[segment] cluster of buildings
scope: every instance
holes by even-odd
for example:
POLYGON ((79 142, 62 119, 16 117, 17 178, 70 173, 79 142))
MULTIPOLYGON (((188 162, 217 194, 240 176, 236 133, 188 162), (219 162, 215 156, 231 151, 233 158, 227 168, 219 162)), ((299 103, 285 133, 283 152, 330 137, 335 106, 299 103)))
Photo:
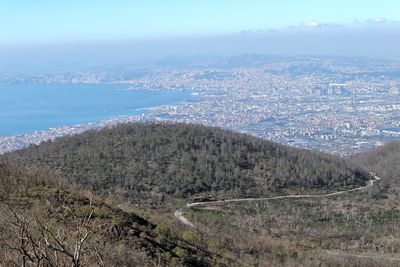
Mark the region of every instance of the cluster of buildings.
MULTIPOLYGON (((96 73, 90 72, 81 82, 90 81, 104 82, 101 77, 107 77, 107 82, 128 84, 130 90, 143 89, 156 90, 160 88, 172 90, 187 90, 196 96, 196 100, 179 104, 155 107, 142 116, 133 120, 162 120, 198 123, 226 128, 255 135, 266 139, 299 147, 315 149, 344 156, 348 156, 358 152, 378 145, 386 141, 400 138, 400 76, 391 75, 399 71, 400 66, 399 62, 370 60, 361 60, 318 58, 293 58, 282 61, 268 61, 246 66, 230 66, 226 64, 197 67, 162 68, 158 67, 138 75, 111 78, 102 71, 97 78, 96 73)), ((0 153, 5 143, 12 147, 11 142, 4 142, 0 137, 0 153)), ((67 76, 75 82, 80 80, 76 77, 67 76)), ((42 137, 34 139, 36 143, 42 137)), ((81 72, 78 77, 85 77, 81 72)), ((63 131, 61 135, 70 133, 63 131)), ((46 138, 53 136, 49 134, 46 138)))

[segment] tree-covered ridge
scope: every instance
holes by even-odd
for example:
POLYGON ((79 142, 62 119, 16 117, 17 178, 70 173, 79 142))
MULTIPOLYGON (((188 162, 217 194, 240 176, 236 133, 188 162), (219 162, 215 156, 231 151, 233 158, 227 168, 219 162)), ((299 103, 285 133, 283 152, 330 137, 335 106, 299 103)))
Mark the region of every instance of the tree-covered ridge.
POLYGON ((383 146, 356 155, 352 159, 352 161, 359 165, 364 167, 369 170, 376 173, 382 177, 390 179, 394 182, 400 183, 400 142, 393 141, 388 143, 383 146))
POLYGON ((58 171, 72 181, 89 186, 97 191, 103 191, 122 188, 127 196, 162 195, 189 196, 208 193, 240 196, 251 195, 262 195, 273 189, 294 186, 312 188, 357 186, 363 184, 369 178, 367 174, 337 157, 317 152, 292 148, 247 135, 204 126, 189 124, 154 124, 124 124, 111 128, 88 131, 82 134, 46 142, 5 156, 22 165, 36 166, 40 165, 47 166, 58 171))

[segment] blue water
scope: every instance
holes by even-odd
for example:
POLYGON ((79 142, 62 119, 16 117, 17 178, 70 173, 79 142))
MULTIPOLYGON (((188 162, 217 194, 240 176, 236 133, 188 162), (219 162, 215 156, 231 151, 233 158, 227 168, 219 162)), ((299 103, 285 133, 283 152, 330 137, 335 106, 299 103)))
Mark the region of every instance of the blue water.
POLYGON ((145 90, 134 91, 126 90, 129 85, 103 84, 34 84, 12 85, 0 84, 0 136, 8 136, 33 132, 43 130, 54 127, 58 127, 96 121, 141 113, 138 109, 176 103, 194 99, 189 92, 159 90, 155 91, 145 90))

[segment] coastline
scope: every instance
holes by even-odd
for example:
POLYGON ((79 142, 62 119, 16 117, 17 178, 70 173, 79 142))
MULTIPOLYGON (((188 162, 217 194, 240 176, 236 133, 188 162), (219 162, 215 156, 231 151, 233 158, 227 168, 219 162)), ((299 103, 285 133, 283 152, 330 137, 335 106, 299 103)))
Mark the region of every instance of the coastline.
MULTIPOLYGON (((159 99, 154 100, 153 92, 167 92, 168 94, 172 91, 158 88, 154 90, 142 89, 133 90, 139 92, 139 96, 127 94, 115 99, 116 103, 120 100, 124 101, 125 109, 129 106, 130 111, 126 112, 126 110, 118 111, 124 115, 112 114, 110 112, 109 116, 102 116, 85 119, 79 118, 74 122, 61 122, 53 125, 49 124, 45 127, 36 127, 32 129, 28 127, 19 132, 3 131, 4 135, 0 135, 0 155, 5 153, 24 148, 32 144, 38 144, 44 141, 51 140, 65 136, 78 134, 84 131, 112 126, 119 123, 147 121, 156 121, 162 119, 158 116, 157 111, 175 106, 183 105, 191 101, 196 97, 191 94, 187 96, 183 96, 168 98, 162 94, 159 99), (144 97, 150 97, 152 100, 144 104, 135 104, 135 102, 142 102, 144 97), (143 92, 152 91, 152 94, 144 96, 143 92), (133 96, 133 102, 132 106, 128 101, 133 96)), ((83 93, 78 96, 82 99, 92 96, 92 94, 86 96, 84 93, 96 89, 109 94, 111 92, 125 90, 118 83, 116 89, 105 87, 111 84, 100 84, 101 88, 81 87, 84 86, 91 86, 92 84, 84 85, 77 87, 73 87, 75 91, 83 89, 83 93)), ((46 95, 61 90, 65 92, 71 89, 69 84, 68 89, 62 84, 46 84, 48 85, 35 84, 36 87, 44 86, 46 95)), ((22 85, 24 86, 16 85, 24 90, 24 93, 29 93, 33 90, 30 86, 22 85)), ((91 101, 95 104, 96 109, 102 102, 91 101)), ((11 91, 8 84, 4 89, 11 93, 11 91)), ((13 97, 4 103, 12 103, 13 97)), ((106 107, 100 107, 100 112, 108 108, 106 107)), ((103 101, 108 101, 107 97, 99 100, 103 101)), ((28 123, 31 118, 24 118, 28 123)), ((81 106, 86 107, 86 101, 81 106)), ((69 101, 76 101, 72 97, 69 101)), ((21 121, 22 118, 16 118, 21 121)), ((133 91, 129 87, 129 91, 133 91)))
POLYGON ((0 137, 0 155, 5 153, 24 148, 32 144, 38 144, 45 141, 49 140, 53 140, 60 137, 78 134, 88 130, 99 129, 112 126, 121 123, 133 122, 146 121, 146 116, 143 114, 139 115, 135 115, 129 116, 122 118, 116 118, 94 122, 90 122, 86 123, 47 129, 42 131, 35 131, 31 133, 17 135, 11 136, 6 136, 0 137))
POLYGON ((157 122, 161 121, 170 122, 182 121, 172 118, 162 118, 158 116, 159 114, 157 111, 164 108, 168 108, 181 105, 186 103, 191 100, 187 100, 185 101, 180 101, 173 104, 169 104, 140 108, 136 109, 137 114, 121 116, 103 120, 71 125, 67 125, 59 127, 52 127, 45 130, 35 131, 28 133, 9 136, 0 136, 0 155, 13 151, 25 148, 31 145, 36 145, 42 142, 55 139, 60 137, 69 136, 81 133, 85 131, 99 129, 116 125, 120 123, 141 122, 157 122))

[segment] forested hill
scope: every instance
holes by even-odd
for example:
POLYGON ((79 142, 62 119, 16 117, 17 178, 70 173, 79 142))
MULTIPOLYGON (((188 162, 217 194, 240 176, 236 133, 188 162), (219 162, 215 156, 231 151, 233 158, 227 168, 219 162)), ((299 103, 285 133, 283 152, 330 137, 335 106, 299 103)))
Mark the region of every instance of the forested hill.
POLYGON ((319 188, 339 188, 363 185, 369 179, 369 175, 339 158, 317 152, 296 149, 270 142, 254 137, 225 130, 190 124, 124 124, 111 128, 88 131, 82 134, 46 142, 5 156, 22 166, 48 166, 64 175, 71 181, 83 184, 99 192, 123 191, 126 197, 141 197, 171 195, 182 197, 186 197, 198 194, 211 194, 230 196, 254 196, 266 194, 278 188, 298 187, 319 188))
POLYGON ((389 142, 383 146, 354 156, 352 159, 353 162, 362 166, 363 166, 370 171, 377 173, 379 176, 387 178, 395 182, 400 183, 400 142, 389 142))

